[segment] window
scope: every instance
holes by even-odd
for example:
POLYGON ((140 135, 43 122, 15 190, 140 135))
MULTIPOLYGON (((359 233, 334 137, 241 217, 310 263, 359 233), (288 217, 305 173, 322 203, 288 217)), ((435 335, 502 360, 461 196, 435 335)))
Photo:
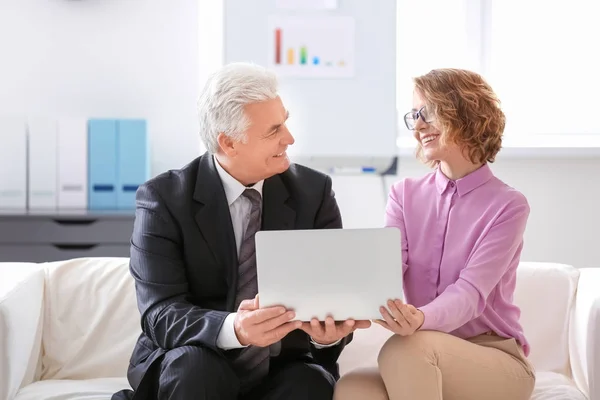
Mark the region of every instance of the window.
POLYGON ((502 100, 507 117, 507 135, 559 135, 600 134, 600 120, 596 117, 600 103, 600 58, 597 53, 600 46, 600 25, 598 21, 599 4, 596 0, 549 1, 544 0, 491 0, 490 14, 491 22, 488 46, 488 70, 486 75, 502 100))
MULTIPOLYGON (((398 70, 397 81, 397 100, 400 117, 412 108, 413 77, 424 74, 432 69, 452 66, 459 68, 479 69, 479 61, 470 38, 470 30, 467 6, 474 0, 423 0, 413 1, 399 0, 397 7, 398 16, 397 23, 397 66, 398 70)), ((403 122, 400 129, 406 131, 403 122)))
POLYGON ((600 10, 600 3, 595 0, 548 1, 543 0, 398 0, 398 102, 401 142, 403 146, 415 144, 401 138, 409 135, 400 118, 411 108, 412 83, 411 78, 435 68, 451 67, 466 68, 482 73, 498 94, 507 117, 505 144, 511 147, 600 147, 600 119, 595 117, 600 105, 600 58, 597 53, 600 46, 600 24, 597 20, 600 10))

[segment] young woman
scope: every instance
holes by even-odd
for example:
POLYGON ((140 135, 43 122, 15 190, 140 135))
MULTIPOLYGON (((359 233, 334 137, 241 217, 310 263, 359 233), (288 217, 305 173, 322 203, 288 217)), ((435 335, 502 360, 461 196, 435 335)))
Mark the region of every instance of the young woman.
POLYGON ((529 345, 519 322, 520 310, 513 303, 517 269, 523 244, 523 236, 530 209, 525 197, 493 175, 490 166, 501 147, 505 118, 494 91, 477 73, 456 69, 439 69, 415 79, 413 109, 403 119, 418 141, 418 155, 435 170, 420 179, 402 179, 391 188, 386 213, 386 225, 401 229, 405 296, 407 304, 393 298, 381 308, 382 319, 378 323, 395 333, 380 351, 377 370, 352 372, 338 382, 334 398, 341 400, 361 399, 420 400, 527 400, 531 396, 535 381, 534 371, 527 359, 529 345))

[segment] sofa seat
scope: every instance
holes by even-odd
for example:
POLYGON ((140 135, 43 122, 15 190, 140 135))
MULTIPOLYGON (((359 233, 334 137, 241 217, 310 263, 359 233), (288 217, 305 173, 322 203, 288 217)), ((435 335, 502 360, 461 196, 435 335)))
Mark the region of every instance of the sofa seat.
MULTIPOLYGON (((99 379, 75 380, 48 380, 36 382, 20 390, 14 400, 110 400, 112 394, 122 389, 130 388, 126 378, 97 378, 99 379)), ((586 396, 578 389, 573 381, 561 374, 550 372, 538 372, 536 379, 536 387, 531 400, 587 400, 586 396)))
POLYGON ((35 382, 19 390, 14 400, 110 400, 112 394, 123 389, 129 388, 128 379, 124 378, 101 378, 81 380, 46 380, 35 382))
POLYGON ((534 392, 530 400, 587 400, 587 397, 580 391, 572 380, 561 374, 553 372, 538 372, 536 375, 536 383, 534 392))
MULTIPOLYGON (((110 400, 112 394, 122 389, 129 388, 126 378, 98 378, 100 379, 76 380, 56 380, 38 381, 20 390, 14 400, 110 400)), ((586 400, 585 395, 579 391, 573 382, 563 375, 551 372, 540 372, 537 376, 536 388, 531 400, 586 400)))

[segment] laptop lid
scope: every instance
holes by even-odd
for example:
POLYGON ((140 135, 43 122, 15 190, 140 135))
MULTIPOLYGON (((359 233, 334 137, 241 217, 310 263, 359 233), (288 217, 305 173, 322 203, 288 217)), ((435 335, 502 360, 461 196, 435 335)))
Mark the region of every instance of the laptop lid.
POLYGON ((403 299, 401 233, 397 228, 372 228, 368 229, 339 229, 260 231, 256 234, 256 249, 259 299, 261 307, 280 305, 295 310, 297 319, 308 322, 313 316, 323 321, 329 314, 336 320, 354 319, 359 320, 382 318, 378 308, 394 297, 403 299))

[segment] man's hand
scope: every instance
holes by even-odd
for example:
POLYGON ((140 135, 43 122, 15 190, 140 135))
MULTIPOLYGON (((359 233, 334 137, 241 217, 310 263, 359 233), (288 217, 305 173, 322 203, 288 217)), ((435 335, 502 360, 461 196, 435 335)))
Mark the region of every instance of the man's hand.
POLYGON ((283 307, 271 307, 259 309, 258 294, 254 299, 241 301, 234 323, 234 329, 239 342, 244 346, 252 345, 262 347, 266 347, 281 340, 290 332, 301 327, 302 321, 292 321, 295 316, 294 312, 288 311, 283 307))
POLYGON ((407 336, 411 335, 419 329, 423 325, 424 319, 424 313, 413 306, 409 304, 404 304, 401 300, 397 299, 393 301, 388 299, 388 306, 389 310, 382 306, 380 310, 383 320, 376 320, 375 322, 389 330, 401 336, 407 336))
POLYGON ((308 334, 316 343, 323 345, 329 345, 347 336, 355 330, 358 329, 364 329, 370 327, 371 323, 370 321, 355 321, 351 319, 343 322, 335 322, 332 317, 327 317, 324 323, 320 322, 318 319, 314 318, 309 322, 302 323, 302 330, 308 334))

